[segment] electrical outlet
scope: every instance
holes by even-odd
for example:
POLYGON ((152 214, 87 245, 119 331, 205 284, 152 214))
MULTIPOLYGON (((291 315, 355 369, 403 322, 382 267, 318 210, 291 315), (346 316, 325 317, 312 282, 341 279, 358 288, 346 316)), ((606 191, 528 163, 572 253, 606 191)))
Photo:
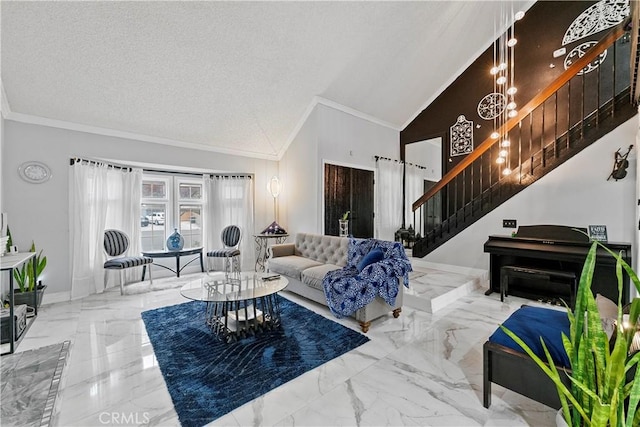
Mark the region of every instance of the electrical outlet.
POLYGON ((503 228, 516 228, 517 226, 517 220, 513 219, 503 219, 503 228))

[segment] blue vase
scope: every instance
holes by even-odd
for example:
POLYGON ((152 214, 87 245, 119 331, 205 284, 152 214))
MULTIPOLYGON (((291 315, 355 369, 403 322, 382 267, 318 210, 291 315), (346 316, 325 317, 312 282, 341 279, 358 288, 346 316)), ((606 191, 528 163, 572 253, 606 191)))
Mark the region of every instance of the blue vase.
POLYGON ((167 249, 170 251, 179 251, 183 249, 184 243, 184 239, 178 231, 177 228, 174 228, 174 233, 169 236, 166 243, 167 245, 167 249))

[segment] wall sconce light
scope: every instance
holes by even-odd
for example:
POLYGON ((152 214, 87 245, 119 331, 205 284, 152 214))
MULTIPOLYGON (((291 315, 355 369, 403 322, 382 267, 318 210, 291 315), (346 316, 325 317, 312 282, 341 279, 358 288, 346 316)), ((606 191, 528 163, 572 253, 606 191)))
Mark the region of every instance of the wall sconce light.
POLYGON ((278 177, 274 175, 267 183, 267 189, 269 193, 273 197, 274 205, 274 220, 266 229, 262 231, 262 234, 286 234, 286 230, 283 229, 277 222, 277 199, 282 189, 282 184, 278 177))

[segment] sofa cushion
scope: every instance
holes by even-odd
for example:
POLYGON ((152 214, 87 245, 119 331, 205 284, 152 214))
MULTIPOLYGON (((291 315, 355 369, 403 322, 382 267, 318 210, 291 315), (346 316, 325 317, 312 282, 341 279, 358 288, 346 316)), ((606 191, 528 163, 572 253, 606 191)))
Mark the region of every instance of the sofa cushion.
POLYGON ((291 277, 298 280, 301 280, 301 274, 304 270, 321 265, 321 263, 304 257, 292 255, 294 256, 290 256, 278 257, 269 259, 269 264, 268 264, 270 272, 280 274, 291 277))
POLYGON ((349 245, 349 239, 344 237, 330 236, 301 233, 297 233, 295 242, 296 254, 324 264, 334 264, 342 267, 346 265, 347 261, 347 253, 349 245))
POLYGON ((358 262, 357 267, 358 271, 360 272, 367 266, 376 262, 378 262, 384 259, 384 251, 380 248, 374 248, 358 262))
POLYGON ((322 283, 325 276, 327 272, 337 270, 342 267, 332 264, 324 264, 318 266, 312 267, 307 269, 302 272, 302 282, 307 285, 313 288, 323 291, 323 287, 322 283))

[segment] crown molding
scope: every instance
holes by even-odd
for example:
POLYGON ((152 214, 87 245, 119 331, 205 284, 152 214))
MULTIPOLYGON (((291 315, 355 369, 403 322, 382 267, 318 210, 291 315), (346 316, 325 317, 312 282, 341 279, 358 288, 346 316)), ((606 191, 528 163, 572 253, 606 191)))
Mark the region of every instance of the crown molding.
POLYGON ((224 154, 275 161, 279 160, 278 156, 237 150, 210 146, 166 138, 152 136, 130 132, 92 126, 59 120, 19 113, 11 112, 5 115, 3 107, 3 114, 6 119, 19 122, 63 129, 93 134, 160 144, 170 146, 224 154))
POLYGON ((259 153, 248 153, 244 151, 209 146, 177 140, 170 139, 129 132, 86 125, 65 121, 20 113, 16 113, 11 110, 4 88, 2 80, 0 79, 1 108, 0 112, 5 119, 23 123, 32 124, 87 133, 93 134, 154 143, 171 146, 218 153, 266 160, 277 161, 280 159, 278 155, 270 155, 259 153))
POLYGON ((278 154, 278 158, 280 161, 293 141, 297 136, 302 127, 306 122, 316 106, 320 104, 356 117, 381 126, 386 127, 399 132, 402 129, 397 126, 368 114, 361 112, 350 107, 345 106, 334 101, 318 96, 314 96, 314 97, 308 106, 287 140, 278 154))
POLYGON ((316 104, 321 104, 343 112, 378 125, 389 128, 400 132, 401 128, 389 122, 387 122, 371 115, 361 112, 350 107, 345 106, 336 102, 322 97, 316 96, 314 100, 316 104))
POLYGON ((322 97, 315 96, 308 106, 284 145, 277 154, 271 155, 260 153, 256 153, 210 146, 177 140, 152 136, 130 132, 98 127, 60 120, 20 113, 11 111, 2 82, 0 79, 1 103, 1 113, 5 119, 23 123, 32 124, 93 134, 141 141, 171 146, 238 156, 274 161, 280 161, 317 105, 323 105, 375 124, 395 130, 399 132, 401 128, 383 120, 322 97))

